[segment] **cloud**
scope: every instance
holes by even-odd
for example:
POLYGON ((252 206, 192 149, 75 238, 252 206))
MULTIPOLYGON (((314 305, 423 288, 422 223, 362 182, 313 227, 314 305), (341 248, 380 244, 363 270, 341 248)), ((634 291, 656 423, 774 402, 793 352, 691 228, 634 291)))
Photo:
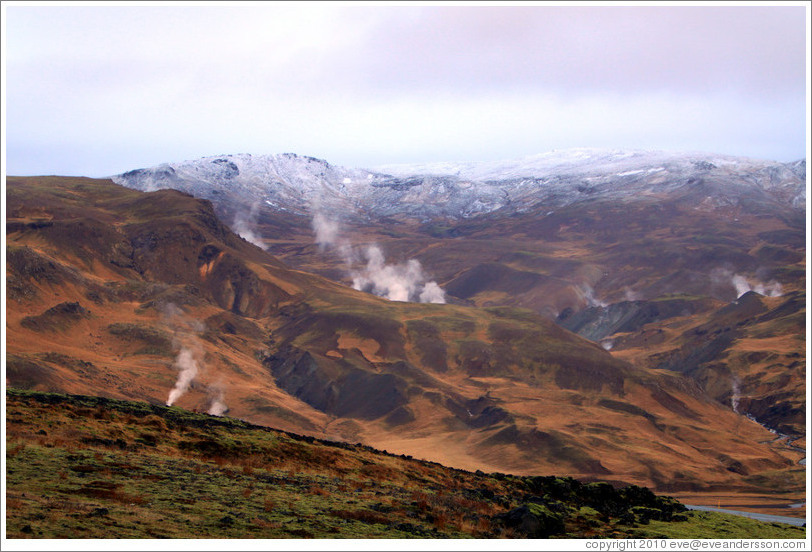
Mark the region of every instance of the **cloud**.
POLYGON ((805 155, 806 28, 804 6, 464 6, 330 5, 323 3, 258 3, 239 6, 10 6, 6 8, 7 161, 10 174, 74 174, 105 176, 160 163, 223 153, 272 153, 295 151, 353 167, 398 162, 450 160, 494 160, 568 147, 593 146, 702 150, 790 161, 805 155))
POLYGON ((805 28, 803 7, 729 6, 489 6, 470 7, 446 6, 410 11, 371 29, 370 41, 383 46, 355 59, 364 85, 385 86, 391 91, 406 87, 503 89, 507 87, 555 90, 574 95, 589 95, 590 91, 638 93, 642 90, 700 93, 731 90, 759 97, 774 97, 789 92, 802 95, 805 87, 805 28))

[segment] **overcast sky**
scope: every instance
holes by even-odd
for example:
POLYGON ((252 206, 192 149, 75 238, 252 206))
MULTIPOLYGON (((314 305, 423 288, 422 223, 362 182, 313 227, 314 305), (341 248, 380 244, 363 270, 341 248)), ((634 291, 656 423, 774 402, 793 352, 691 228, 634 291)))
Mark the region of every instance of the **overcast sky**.
POLYGON ((229 153, 265 154, 291 152, 318 157, 338 165, 366 167, 384 163, 498 160, 572 147, 598 147, 703 151, 788 161, 806 156, 807 4, 768 6, 599 5, 595 6, 335 5, 331 3, 250 3, 238 5, 44 5, 3 2, 7 175, 51 174, 105 176, 161 163, 229 153))

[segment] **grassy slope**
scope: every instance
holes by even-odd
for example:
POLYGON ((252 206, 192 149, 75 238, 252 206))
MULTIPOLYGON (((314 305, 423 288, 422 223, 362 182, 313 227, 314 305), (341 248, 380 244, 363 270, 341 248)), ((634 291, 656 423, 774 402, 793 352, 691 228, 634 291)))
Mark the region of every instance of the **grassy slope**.
POLYGON ((679 513, 679 505, 668 498, 655 498, 637 486, 614 492, 602 484, 581 484, 569 478, 537 478, 466 472, 357 445, 321 441, 260 427, 229 418, 218 418, 172 408, 92 397, 45 394, 8 390, 7 395, 7 538, 486 538, 527 536, 521 529, 500 521, 498 515, 524 504, 564 522, 550 537, 805 538, 804 529, 703 512, 679 513), (671 521, 648 520, 662 515, 671 521))

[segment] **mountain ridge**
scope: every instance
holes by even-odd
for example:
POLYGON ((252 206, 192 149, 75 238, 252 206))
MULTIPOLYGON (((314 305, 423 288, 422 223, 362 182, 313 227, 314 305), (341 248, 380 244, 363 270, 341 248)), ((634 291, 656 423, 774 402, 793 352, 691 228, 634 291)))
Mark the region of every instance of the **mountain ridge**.
POLYGON ((797 207, 805 203, 805 161, 781 163, 707 154, 692 154, 637 151, 575 149, 553 152, 502 162, 456 164, 392 165, 368 169, 339 167, 317 158, 295 154, 261 155, 242 154, 207 157, 126 172, 112 177, 118 184, 149 191, 163 187, 180 189, 202 198, 216 193, 238 196, 244 205, 261 202, 274 209, 309 215, 322 208, 338 208, 368 216, 405 215, 428 219, 438 217, 461 219, 506 208, 520 211, 542 201, 561 207, 588 195, 621 195, 629 199, 640 193, 652 194, 670 191, 665 185, 676 179, 680 188, 695 175, 713 176, 716 172, 725 177, 745 171, 750 177, 752 190, 765 191, 782 201, 797 207))

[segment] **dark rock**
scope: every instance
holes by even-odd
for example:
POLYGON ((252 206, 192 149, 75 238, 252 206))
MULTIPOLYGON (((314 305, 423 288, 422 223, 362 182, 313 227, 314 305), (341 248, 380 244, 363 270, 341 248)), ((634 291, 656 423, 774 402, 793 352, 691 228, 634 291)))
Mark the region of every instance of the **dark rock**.
POLYGON ((225 526, 232 526, 234 523, 234 518, 230 516, 226 516, 222 517, 218 522, 220 525, 225 526))
POLYGON ((633 506, 630 510, 640 524, 648 524, 650 520, 661 520, 663 516, 660 510, 643 506, 633 506))
POLYGON ((564 523, 562 515, 553 513, 550 509, 543 505, 531 503, 513 509, 506 513, 495 516, 494 520, 509 528, 513 529, 521 536, 527 538, 545 538, 564 532, 564 523))

